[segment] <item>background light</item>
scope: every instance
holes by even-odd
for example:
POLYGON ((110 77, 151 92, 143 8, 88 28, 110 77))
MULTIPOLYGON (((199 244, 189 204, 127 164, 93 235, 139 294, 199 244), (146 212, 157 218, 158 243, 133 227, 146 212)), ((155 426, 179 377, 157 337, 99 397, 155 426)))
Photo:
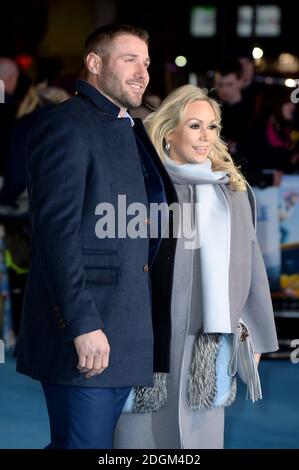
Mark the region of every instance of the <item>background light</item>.
POLYGON ((292 79, 293 78, 290 78, 286 79, 284 83, 285 85, 286 86, 290 88, 296 87, 297 85, 297 84, 296 80, 292 79))
POLYGON ((262 58, 264 53, 262 49, 258 47, 254 47, 252 51, 252 55, 254 59, 260 59, 262 58))
POLYGON ((177 56, 175 60, 175 64, 179 67, 183 67, 186 66, 187 62, 187 60, 185 56, 177 56))

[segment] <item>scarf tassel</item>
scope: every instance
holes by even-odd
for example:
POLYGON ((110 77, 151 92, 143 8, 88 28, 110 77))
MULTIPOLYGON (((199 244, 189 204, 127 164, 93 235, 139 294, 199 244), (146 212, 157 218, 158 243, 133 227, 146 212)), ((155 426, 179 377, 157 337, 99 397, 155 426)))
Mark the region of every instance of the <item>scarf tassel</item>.
POLYGON ((258 368, 255 360, 253 346, 248 330, 244 324, 240 322, 237 328, 237 332, 234 336, 233 349, 232 356, 229 364, 228 371, 229 374, 232 378, 237 373, 247 386, 247 393, 246 398, 250 398, 253 403, 263 398, 258 368))

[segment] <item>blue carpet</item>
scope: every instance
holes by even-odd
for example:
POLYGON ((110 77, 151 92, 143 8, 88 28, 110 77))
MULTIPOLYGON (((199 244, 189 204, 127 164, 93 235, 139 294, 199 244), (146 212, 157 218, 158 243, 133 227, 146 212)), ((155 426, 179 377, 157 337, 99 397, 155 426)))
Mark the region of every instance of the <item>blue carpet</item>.
MULTIPOLYGON (((298 401, 299 379, 299 364, 293 364, 288 361, 268 361, 261 362, 260 369, 264 399, 254 404, 246 400, 246 391, 243 385, 239 384, 237 402, 226 410, 225 448, 243 448, 247 449, 264 448, 274 449, 299 448, 299 416, 298 401)), ((43 395, 39 383, 15 372, 15 362, 10 358, 6 364, 0 364, 0 449, 27 448, 42 448, 49 443, 49 432, 48 419, 43 395)))
POLYGON ((43 393, 39 382, 33 380, 16 372, 14 360, 7 358, 7 362, 0 365, 0 449, 9 449, 18 448, 22 449, 43 448, 49 443, 49 432, 48 417, 44 401, 43 393))
POLYGON ((289 361, 277 360, 262 361, 259 367, 264 399, 260 401, 253 403, 246 399, 246 388, 242 383, 238 384, 238 397, 235 403, 227 409, 226 417, 225 448, 232 448, 257 449, 261 448, 270 449, 299 449, 299 405, 298 401, 299 379, 299 364, 294 364, 289 361))

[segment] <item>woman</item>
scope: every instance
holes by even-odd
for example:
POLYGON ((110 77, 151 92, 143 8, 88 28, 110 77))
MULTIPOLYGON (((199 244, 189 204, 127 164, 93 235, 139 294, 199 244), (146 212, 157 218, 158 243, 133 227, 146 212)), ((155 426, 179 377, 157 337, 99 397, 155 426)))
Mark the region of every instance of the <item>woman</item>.
POLYGON ((115 434, 115 448, 219 448, 223 447, 224 407, 234 402, 236 388, 234 376, 237 369, 248 386, 248 392, 253 401, 262 397, 256 363, 261 353, 276 350, 278 346, 267 278, 254 231, 255 211, 253 194, 233 162, 220 138, 220 112, 218 104, 197 87, 186 85, 174 91, 146 121, 149 134, 173 181, 182 208, 187 208, 187 213, 181 210, 181 233, 188 235, 178 237, 175 262, 172 307, 172 344, 171 367, 169 377, 155 376, 155 386, 151 389, 133 389, 124 411, 144 411, 140 413, 123 413, 115 434), (191 244, 188 236, 192 233, 196 235, 191 244))

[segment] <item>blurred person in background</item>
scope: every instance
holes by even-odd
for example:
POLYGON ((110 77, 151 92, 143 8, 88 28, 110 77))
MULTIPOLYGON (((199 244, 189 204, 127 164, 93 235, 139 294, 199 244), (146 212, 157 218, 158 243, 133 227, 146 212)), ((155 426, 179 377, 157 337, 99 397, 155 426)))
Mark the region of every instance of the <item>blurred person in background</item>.
POLYGON ((240 65, 241 63, 242 71, 241 75, 242 85, 242 89, 245 90, 253 84, 254 77, 255 73, 255 67, 254 60, 251 56, 242 56, 238 58, 240 65))
POLYGON ((16 122, 9 133, 7 150, 4 171, 4 180, 0 192, 0 222, 5 226, 6 259, 9 275, 13 325, 14 335, 18 336, 19 332, 22 306, 30 259, 29 211, 28 194, 26 188, 26 152, 28 137, 33 125, 47 112, 54 106, 70 97, 64 90, 54 87, 49 87, 45 83, 35 86, 31 86, 20 105, 16 115, 16 122))
POLYGON ((6 102, 12 97, 16 90, 19 77, 19 68, 14 60, 7 57, 0 57, 0 77, 4 83, 6 99, 6 102))
POLYGON ((131 109, 130 111, 130 115, 131 114, 133 118, 139 118, 143 121, 149 114, 157 109, 161 102, 161 98, 157 95, 153 95, 149 94, 144 97, 144 98, 142 103, 140 107, 131 109))
POLYGON ((221 103, 222 115, 222 136, 227 144, 231 155, 234 159, 235 163, 240 164, 244 163, 243 152, 244 139, 246 138, 251 119, 250 110, 242 95, 242 88, 243 84, 241 79, 242 73, 241 66, 237 60, 230 60, 217 68, 215 73, 214 84, 218 99, 221 103))
POLYGON ((28 201, 26 189, 26 179, 25 160, 27 140, 31 129, 36 122, 49 110, 54 106, 70 98, 69 94, 61 88, 47 86, 45 82, 35 86, 31 86, 21 103, 16 114, 16 122, 9 133, 8 140, 8 146, 4 171, 4 180, 3 185, 0 191, 0 215, 19 216, 17 215, 28 214, 28 201))
POLYGON ((176 90, 165 99, 157 110, 146 119, 146 125, 150 136, 173 182, 181 204, 189 207, 189 211, 181 217, 183 236, 178 238, 175 260, 172 305, 171 369, 169 374, 156 375, 155 388, 134 388, 127 401, 115 433, 115 448, 159 448, 178 449, 223 448, 224 409, 234 401, 236 392, 234 375, 238 372, 247 385, 250 398, 255 401, 262 397, 257 366, 261 353, 278 350, 278 346, 271 300, 267 276, 255 233, 256 208, 253 193, 233 161, 220 137, 220 109, 216 101, 210 98, 199 88, 187 85, 176 90), (190 233, 201 243, 190 245, 190 233))
POLYGON ((5 156, 7 151, 8 137, 10 130, 13 125, 17 105, 14 97, 16 91, 20 73, 17 63, 13 59, 6 57, 0 57, 0 78, 4 84, 4 103, 0 103, 0 175, 4 174, 3 173, 5 162, 5 156))
POLYGON ((244 147, 244 154, 247 163, 244 169, 250 183, 257 186, 274 185, 279 185, 283 174, 285 173, 290 174, 295 173, 299 170, 298 159, 298 132, 294 118, 296 105, 290 101, 290 91, 283 88, 271 89, 271 93, 264 96, 264 102, 263 106, 265 110, 261 115, 266 115, 266 119, 261 119, 254 124, 248 134, 244 147))
POLYGON ((252 56, 251 51, 244 51, 239 53, 237 57, 239 62, 241 66, 241 70, 242 98, 244 103, 248 110, 250 119, 249 124, 253 124, 258 117, 262 95, 263 89, 262 85, 255 81, 255 62, 252 56))

